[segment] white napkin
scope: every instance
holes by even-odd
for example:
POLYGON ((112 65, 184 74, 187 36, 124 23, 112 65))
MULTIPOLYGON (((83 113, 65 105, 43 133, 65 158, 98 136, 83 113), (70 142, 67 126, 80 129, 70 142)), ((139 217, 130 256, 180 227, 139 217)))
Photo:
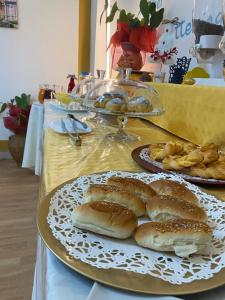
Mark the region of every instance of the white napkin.
POLYGON ((181 300, 181 298, 177 298, 168 296, 152 296, 133 293, 132 293, 109 287, 107 287, 98 283, 95 283, 89 295, 86 300, 139 300, 143 299, 148 300, 181 300))

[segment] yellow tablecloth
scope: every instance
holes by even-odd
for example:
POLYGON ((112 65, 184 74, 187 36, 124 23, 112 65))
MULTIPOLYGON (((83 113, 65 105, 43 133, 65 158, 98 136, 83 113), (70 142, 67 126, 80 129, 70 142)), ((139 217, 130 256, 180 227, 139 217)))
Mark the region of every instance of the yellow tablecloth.
POLYGON ((155 129, 154 125, 145 124, 144 121, 136 119, 130 119, 127 127, 127 131, 140 136, 140 140, 130 143, 123 143, 111 142, 105 139, 105 135, 110 132, 115 132, 117 129, 108 126, 100 127, 102 126, 95 127, 93 133, 82 136, 82 147, 75 147, 71 142, 70 138, 66 135, 61 135, 54 132, 50 129, 45 133, 44 152, 44 164, 43 174, 47 192, 49 192, 58 185, 65 181, 78 176, 91 173, 112 170, 142 171, 142 169, 131 159, 131 151, 137 147, 146 144, 154 142, 161 142, 175 139, 170 134, 160 129, 155 129))
POLYGON ((151 85, 158 91, 165 109, 165 114, 156 118, 153 117, 149 118, 152 122, 176 135, 199 145, 202 145, 209 142, 213 142, 224 147, 225 147, 225 87, 219 87, 194 86, 170 84, 160 84, 152 83, 151 85))
MULTIPOLYGON (((66 181, 81 175, 112 170, 142 171, 144 170, 135 163, 131 156, 131 151, 141 145, 157 142, 163 142, 171 140, 178 140, 179 138, 155 126, 137 119, 130 119, 128 123, 127 130, 129 132, 140 136, 141 140, 130 143, 121 143, 109 142, 104 138, 106 133, 117 130, 116 129, 108 126, 104 127, 96 127, 92 133, 82 137, 82 145, 80 148, 74 146, 71 142, 70 138, 66 135, 57 134, 50 129, 45 133, 44 150, 43 181, 45 193, 49 193, 54 188, 66 181)), ((221 198, 225 200, 225 196, 224 189, 210 188, 210 192, 214 193, 221 198)))

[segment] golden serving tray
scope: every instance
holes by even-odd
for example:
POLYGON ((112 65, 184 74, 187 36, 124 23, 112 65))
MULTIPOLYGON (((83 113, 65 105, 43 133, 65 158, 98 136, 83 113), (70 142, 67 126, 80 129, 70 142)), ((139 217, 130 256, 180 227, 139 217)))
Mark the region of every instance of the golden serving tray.
POLYGON ((51 199, 55 192, 65 185, 74 181, 75 179, 66 182, 54 189, 41 203, 39 207, 37 219, 37 224, 39 232, 44 242, 51 252, 70 268, 83 275, 93 280, 113 287, 135 292, 147 294, 166 295, 179 295, 192 294, 213 289, 225 284, 225 269, 223 269, 218 273, 214 275, 211 279, 205 280, 197 280, 190 283, 175 285, 150 275, 143 275, 138 273, 125 271, 116 269, 99 269, 69 256, 64 247, 53 235, 51 230, 47 222, 47 217, 51 199))

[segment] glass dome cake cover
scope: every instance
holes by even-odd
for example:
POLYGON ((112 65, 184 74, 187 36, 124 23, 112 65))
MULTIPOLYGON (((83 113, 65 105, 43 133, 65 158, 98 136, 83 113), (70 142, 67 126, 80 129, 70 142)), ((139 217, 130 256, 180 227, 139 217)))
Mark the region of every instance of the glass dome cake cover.
POLYGON ((142 82, 125 79, 112 79, 110 80, 104 80, 97 84, 87 93, 83 102, 83 105, 90 110, 105 114, 114 114, 118 115, 123 114, 130 116, 159 115, 163 113, 164 111, 160 98, 157 92, 154 88, 149 85, 142 82))

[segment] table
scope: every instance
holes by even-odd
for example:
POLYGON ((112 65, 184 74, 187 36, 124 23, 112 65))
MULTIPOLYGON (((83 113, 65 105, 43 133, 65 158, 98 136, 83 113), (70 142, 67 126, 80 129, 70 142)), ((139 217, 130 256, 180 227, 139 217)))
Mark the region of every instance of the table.
MULTIPOLYGON (((225 87, 199 86, 193 86, 170 84, 164 84, 150 83, 158 92, 165 109, 166 113, 158 118, 152 117, 145 118, 160 127, 169 131, 177 136, 197 144, 201 145, 206 143, 213 142, 225 148, 225 142, 224 138, 225 134, 225 122, 218 122, 218 120, 223 120, 225 112, 224 108, 225 92, 225 87)), ((33 168, 36 175, 41 175, 41 170, 43 125, 44 111, 44 106, 35 102, 32 106, 29 121, 23 161, 22 167, 27 168, 33 168)), ((56 117, 60 115, 60 111, 55 111, 55 115, 56 117)), ((48 114, 50 118, 54 118, 53 114, 48 114)), ((45 103, 51 103, 51 101, 45 101, 45 103)))
MULTIPOLYGON (((131 150, 141 145, 153 142, 163 142, 171 140, 179 140, 179 138, 162 129, 148 122, 142 120, 134 119, 129 119, 127 131, 141 135, 141 141, 136 141, 130 144, 114 144, 106 143, 104 139, 105 132, 115 131, 116 129, 105 124, 95 125, 94 123, 90 123, 94 130, 91 134, 84 136, 81 148, 75 148, 71 142, 67 135, 60 135, 50 130, 48 124, 54 118, 62 117, 64 113, 54 111, 51 107, 49 103, 45 103, 45 117, 44 122, 45 134, 43 148, 43 167, 41 179, 40 196, 40 201, 44 201, 44 196, 61 183, 73 178, 84 174, 117 169, 131 171, 141 171, 142 169, 131 159, 130 154, 131 150)), ((32 299, 65 299, 65 292, 68 292, 71 287, 78 286, 79 300, 86 299, 93 282, 71 271, 60 262, 48 251, 39 238, 38 239, 37 260, 35 273, 33 295, 32 299), (61 282, 64 284, 63 297, 59 298, 60 294, 55 295, 61 282), (70 275, 71 280, 65 280, 70 275), (64 274, 63 278, 58 276, 64 274), (50 276, 50 271, 53 276, 50 276)), ((209 293, 204 293, 200 295, 185 297, 185 299, 190 299, 197 300, 200 296, 202 300, 220 300, 224 299, 225 287, 209 293)), ((210 188, 210 192, 224 199, 225 201, 224 189, 210 188)))

